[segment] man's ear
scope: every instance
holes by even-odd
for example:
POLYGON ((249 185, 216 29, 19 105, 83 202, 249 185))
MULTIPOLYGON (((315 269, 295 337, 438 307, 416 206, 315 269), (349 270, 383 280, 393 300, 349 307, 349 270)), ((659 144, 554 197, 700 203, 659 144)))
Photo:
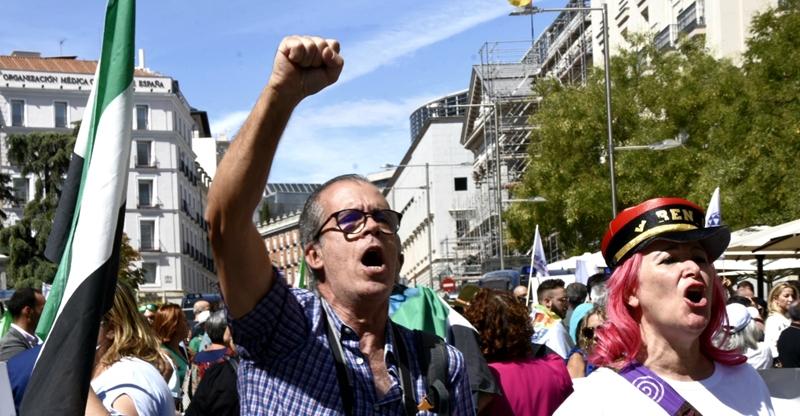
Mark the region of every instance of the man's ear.
POLYGON ((309 242, 306 246, 304 251, 305 255, 305 259, 307 266, 315 270, 321 270, 324 266, 324 260, 320 252, 319 248, 319 244, 316 242, 309 242))

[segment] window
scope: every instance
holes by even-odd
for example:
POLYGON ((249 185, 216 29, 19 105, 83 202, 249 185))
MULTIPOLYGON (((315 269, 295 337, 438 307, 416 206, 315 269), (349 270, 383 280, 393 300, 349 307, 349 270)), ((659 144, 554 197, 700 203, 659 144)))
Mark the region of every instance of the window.
POLYGON ((151 152, 152 142, 148 141, 136 141, 136 151, 135 166, 139 167, 142 166, 151 166, 151 152))
POLYGON ((145 273, 144 280, 145 278, 145 284, 156 284, 156 278, 157 264, 154 262, 142 262, 142 269, 145 273))
POLYGON ((151 251, 155 249, 154 233, 155 229, 155 221, 151 220, 144 220, 140 222, 140 250, 147 250, 151 251))
POLYGON ((11 100, 12 120, 12 126, 20 126, 20 127, 25 125, 25 116, 24 112, 25 108, 25 102, 21 100, 11 100))
POLYGON ((68 104, 65 102, 54 102, 55 127, 60 128, 67 127, 68 121, 68 104))
POLYGON ((144 105, 136 105, 136 130, 149 130, 148 121, 148 106, 144 105))
POLYGON ((456 220, 456 234, 458 238, 465 236, 469 231, 469 221, 464 219, 460 219, 456 220))
POLYGON ((13 194, 16 199, 18 203, 26 203, 29 199, 28 195, 29 189, 29 183, 28 178, 13 178, 13 194))
POLYGON ((139 192, 139 200, 138 207, 150 207, 154 206, 152 193, 153 187, 153 180, 139 180, 138 184, 139 192))
POLYGON ((455 191, 467 191, 467 178, 465 177, 457 177, 455 178, 454 179, 454 183, 455 191))

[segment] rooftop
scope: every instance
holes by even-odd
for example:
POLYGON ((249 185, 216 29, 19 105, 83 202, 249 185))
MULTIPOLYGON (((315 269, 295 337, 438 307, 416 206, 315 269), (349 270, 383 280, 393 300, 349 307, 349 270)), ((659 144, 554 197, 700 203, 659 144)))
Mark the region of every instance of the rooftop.
MULTIPOLYGON (((16 56, 0 55, 0 69, 27 71, 55 72, 66 73, 95 74, 98 61, 83 60, 79 60, 74 57, 61 57, 45 58, 25 56, 16 56)), ((160 75, 140 69, 135 69, 134 76, 158 76, 160 75)))

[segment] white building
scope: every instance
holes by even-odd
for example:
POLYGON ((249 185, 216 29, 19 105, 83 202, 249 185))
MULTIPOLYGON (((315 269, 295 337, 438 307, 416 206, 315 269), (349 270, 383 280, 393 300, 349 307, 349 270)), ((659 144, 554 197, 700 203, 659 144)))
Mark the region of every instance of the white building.
MULTIPOLYGON (((147 283, 140 287, 140 296, 163 301, 178 301, 186 293, 213 291, 216 280, 215 268, 207 236, 207 224, 204 219, 205 197, 209 181, 200 175, 192 145, 194 135, 208 136, 206 113, 193 111, 179 89, 178 82, 170 77, 150 71, 141 62, 134 75, 133 137, 124 231, 131 240, 131 245, 142 252, 141 266, 147 273, 147 283), (200 125, 194 121, 193 116, 206 121, 200 125)), ((74 122, 82 119, 93 80, 97 62, 78 60, 74 58, 41 58, 38 53, 12 53, 12 56, 0 56, 0 162, 3 172, 11 174, 17 195, 26 201, 33 197, 34 178, 21 177, 18 168, 10 165, 6 157, 5 137, 10 134, 53 131, 69 133, 74 122)), ((12 223, 22 217, 22 207, 4 207, 12 223)))
MULTIPOLYGON (((410 283, 439 289, 441 279, 459 273, 451 266, 448 271, 448 257, 457 257, 454 241, 468 230, 465 224, 459 222, 459 213, 474 206, 475 183, 472 179, 473 154, 460 145, 464 116, 438 116, 434 111, 432 116, 426 119, 413 143, 401 161, 383 191, 392 209, 403 214, 399 235, 405 260, 399 276, 410 283), (431 282, 431 264, 433 264, 433 282, 431 282), (426 221, 427 217, 431 220, 430 229, 426 221)), ((447 101, 447 96, 421 106, 414 112, 429 111, 447 101)), ((464 91, 452 95, 464 95, 464 91)))
MULTIPOLYGON (((705 45, 716 58, 727 57, 740 64, 742 54, 746 49, 746 42, 750 29, 750 23, 754 14, 778 5, 779 0, 591 0, 591 7, 600 7, 608 3, 610 48, 612 56, 621 47, 627 46, 623 35, 638 33, 655 33, 655 43, 662 49, 672 48, 682 34, 692 37, 705 35, 705 45)), ((603 51, 602 20, 599 12, 593 12, 592 23, 593 45, 595 51, 603 51)), ((594 64, 603 67, 603 53, 595 53, 594 64)))

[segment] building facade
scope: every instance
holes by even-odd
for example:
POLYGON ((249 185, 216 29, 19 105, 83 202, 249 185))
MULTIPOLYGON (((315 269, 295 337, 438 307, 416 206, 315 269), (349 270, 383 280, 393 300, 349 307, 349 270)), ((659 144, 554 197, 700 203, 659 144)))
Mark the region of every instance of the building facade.
MULTIPOLYGON (((746 49, 746 42, 750 28, 750 23, 754 14, 779 5, 779 0, 591 0, 591 7, 600 7, 604 4, 608 4, 610 49, 612 55, 620 48, 628 47, 625 35, 636 33, 654 33, 656 45, 662 49, 674 48, 680 36, 696 37, 701 35, 705 40, 705 45, 716 58, 728 57, 737 63, 741 63, 742 54, 746 49)), ((599 35, 593 37, 594 49, 602 52, 602 20, 599 15, 592 19, 592 31, 599 35)), ((594 64, 603 67, 602 53, 594 55, 594 64)))
POLYGON ((439 290, 442 278, 462 273, 457 268, 463 262, 449 260, 458 259, 460 254, 455 241, 467 231, 462 213, 474 206, 475 183, 472 177, 473 154, 460 144, 465 108, 456 113, 453 108, 442 107, 449 97, 464 97, 463 91, 430 102, 419 108, 429 107, 428 117, 419 130, 411 146, 395 169, 383 192, 393 210, 403 213, 402 223, 398 234, 401 240, 401 248, 405 260, 399 276, 411 285, 423 285, 439 290))
MULTIPOLYGON (((204 219, 205 199, 210 181, 200 173, 192 147, 193 138, 205 133, 208 123, 197 125, 195 117, 204 118, 206 114, 192 109, 181 92, 176 79, 148 70, 141 62, 134 75, 133 118, 133 134, 124 229, 134 248, 141 251, 142 260, 139 266, 146 271, 146 283, 140 286, 140 296, 157 301, 179 301, 184 293, 215 292, 216 274, 207 234, 208 226, 204 219)), ((42 58, 36 53, 14 53, 10 56, 0 56, 0 159, 2 171, 11 175, 16 196, 25 202, 32 198, 35 178, 22 176, 19 168, 9 163, 6 154, 5 138, 11 134, 27 134, 37 132, 71 132, 73 123, 82 119, 92 85, 97 62, 66 58, 42 58)), ((23 204, 3 207, 9 214, 8 224, 17 221, 22 217, 23 204)))
POLYGON ((299 225, 300 210, 270 219, 270 221, 259 225, 258 230, 261 234, 271 260, 274 267, 283 272, 287 282, 290 286, 297 287, 299 283, 300 275, 300 264, 304 255, 304 251, 300 242, 299 225))

